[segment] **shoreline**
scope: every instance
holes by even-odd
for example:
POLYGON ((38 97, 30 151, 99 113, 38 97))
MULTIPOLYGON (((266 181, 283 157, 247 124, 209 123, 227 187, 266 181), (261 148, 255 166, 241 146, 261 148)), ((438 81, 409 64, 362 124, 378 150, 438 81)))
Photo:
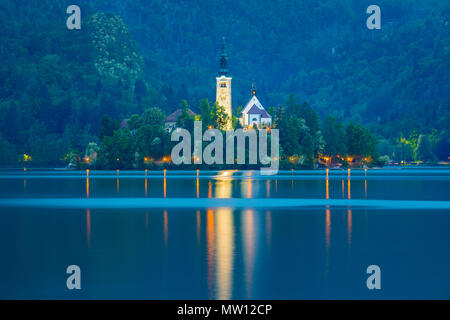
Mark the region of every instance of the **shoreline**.
MULTIPOLYGON (((29 170, 47 170, 65 172, 86 172, 87 170, 91 172, 97 171, 98 172, 118 171, 137 172, 155 171, 178 172, 182 171, 189 172, 197 172, 195 171, 203 172, 238 171, 242 172, 249 171, 258 171, 261 169, 259 168, 200 168, 196 167, 191 169, 181 168, 165 167, 161 166, 157 168, 110 169, 96 168, 71 168, 47 166, 34 166, 10 167, 0 166, 0 170, 26 171, 29 170)), ((330 168, 325 167, 317 168, 279 168, 279 172, 313 171, 337 171, 360 170, 367 170, 412 169, 443 169, 447 168, 450 169, 450 164, 442 164, 440 165, 401 165, 395 166, 373 167, 352 167, 330 168)))

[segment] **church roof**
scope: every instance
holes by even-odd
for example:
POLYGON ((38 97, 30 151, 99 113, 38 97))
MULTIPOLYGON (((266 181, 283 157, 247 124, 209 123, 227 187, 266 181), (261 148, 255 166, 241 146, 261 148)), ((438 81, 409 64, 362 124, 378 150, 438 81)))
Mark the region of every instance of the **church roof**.
POLYGON ((271 118, 270 114, 266 111, 256 96, 257 95, 253 95, 252 97, 244 108, 242 112, 242 114, 260 114, 262 119, 263 118, 271 118))
POLYGON ((261 116, 261 118, 271 118, 271 117, 267 112, 265 109, 261 109, 256 106, 256 104, 254 104, 247 112, 247 114, 260 114, 261 116))
MULTIPOLYGON (((165 120, 165 122, 176 122, 181 115, 182 113, 182 109, 177 109, 177 110, 170 114, 165 120)), ((190 109, 188 109, 188 111, 189 115, 193 116, 197 115, 190 109)))

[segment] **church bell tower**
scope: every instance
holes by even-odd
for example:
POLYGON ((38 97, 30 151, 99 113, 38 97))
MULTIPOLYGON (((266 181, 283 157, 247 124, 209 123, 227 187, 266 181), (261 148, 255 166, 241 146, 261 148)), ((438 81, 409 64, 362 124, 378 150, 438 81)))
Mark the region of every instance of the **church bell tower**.
POLYGON ((229 130, 232 129, 231 123, 232 115, 232 105, 231 86, 231 82, 232 78, 230 73, 228 69, 228 57, 225 51, 225 44, 223 41, 222 48, 220 58, 220 65, 218 75, 216 78, 216 100, 217 104, 223 107, 229 118, 227 126, 225 129, 229 130))

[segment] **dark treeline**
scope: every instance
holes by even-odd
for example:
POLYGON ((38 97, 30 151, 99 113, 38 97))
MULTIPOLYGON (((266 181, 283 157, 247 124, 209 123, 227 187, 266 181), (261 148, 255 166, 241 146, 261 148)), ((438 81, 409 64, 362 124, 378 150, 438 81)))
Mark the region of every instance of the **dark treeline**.
MULTIPOLYGON (((329 156, 355 153, 354 148, 348 139, 351 134, 369 136, 368 131, 356 123, 362 123, 378 140, 376 150, 365 151, 358 147, 358 153, 386 156, 396 161, 422 160, 428 162, 448 159, 450 147, 450 33, 450 4, 444 1, 380 0, 377 4, 382 8, 382 30, 370 31, 365 26, 365 10, 371 2, 354 0, 302 1, 274 1, 270 0, 232 1, 82 0, 78 3, 82 9, 82 30, 70 31, 65 28, 66 8, 72 2, 37 0, 22 1, 4 0, 0 4, 0 150, 0 165, 16 165, 25 159, 39 165, 61 165, 74 154, 85 155, 87 146, 104 145, 105 118, 119 125, 135 113, 143 117, 147 109, 159 108, 165 115, 180 107, 180 101, 185 100, 197 114, 201 114, 200 101, 203 97, 213 101, 218 52, 222 36, 226 37, 233 82, 233 102, 236 109, 247 101, 252 80, 256 82, 259 96, 266 108, 270 109, 280 128, 292 126, 297 135, 283 137, 282 147, 288 156, 302 156, 306 165, 317 159, 319 154, 329 156), (294 116, 296 112, 289 97, 292 92, 301 101, 307 101, 318 114, 317 125, 305 114, 294 116)), ((167 155, 166 136, 161 138, 162 155, 167 155)), ((140 135, 154 134, 155 128, 140 129, 140 135)))
MULTIPOLYGON (((327 166, 339 164, 345 167, 352 165, 363 165, 372 166, 385 164, 387 160, 377 154, 376 148, 377 140, 369 130, 360 125, 350 122, 346 126, 332 117, 327 117, 323 122, 317 113, 306 103, 299 104, 292 95, 287 102, 276 109, 270 109, 274 119, 272 127, 252 128, 248 130, 262 129, 268 131, 268 145, 270 150, 271 130, 275 128, 279 130, 280 146, 280 165, 282 169, 301 168, 314 168, 320 163, 327 166)), ((99 129, 99 137, 102 141, 100 146, 93 142, 89 144, 84 153, 74 151, 68 155, 66 161, 77 168, 124 169, 137 169, 162 167, 167 168, 176 167, 171 162, 171 150, 179 141, 171 141, 171 133, 166 130, 164 121, 165 116, 161 109, 153 107, 148 109, 141 115, 135 114, 125 121, 120 122, 112 119, 106 115, 102 117, 99 129)), ((181 113, 176 123, 176 127, 187 129, 191 134, 191 146, 194 146, 194 120, 201 120, 203 133, 209 129, 216 128, 222 131, 223 141, 226 141, 224 128, 227 122, 228 118, 222 107, 209 103, 208 99, 202 99, 198 107, 202 113, 198 115, 190 115, 186 100, 182 102, 181 113)), ((219 164, 207 165, 208 169, 243 168, 255 168, 261 165, 249 165, 249 154, 246 150, 246 165, 233 165, 219 164)), ((176 168, 204 168, 204 165, 181 165, 176 168)), ((233 123, 236 130, 241 126, 233 114, 233 123)), ((211 143, 208 141, 203 141, 203 149, 211 143)), ((223 142, 223 154, 226 155, 226 144, 223 142)))

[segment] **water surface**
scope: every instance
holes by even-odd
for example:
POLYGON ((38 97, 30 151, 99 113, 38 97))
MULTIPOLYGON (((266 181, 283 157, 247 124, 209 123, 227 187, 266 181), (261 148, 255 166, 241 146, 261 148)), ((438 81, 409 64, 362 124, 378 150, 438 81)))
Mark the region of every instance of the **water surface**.
POLYGON ((277 176, 260 176, 258 171, 106 171, 0 170, 0 299, 77 299, 319 299, 324 298, 355 299, 409 299, 450 298, 450 169, 409 169, 353 170, 281 171, 277 176), (66 289, 66 267, 73 264, 79 265, 82 272, 82 291, 66 289), (373 263, 381 268, 381 290, 368 290, 366 286, 366 268, 373 263))

